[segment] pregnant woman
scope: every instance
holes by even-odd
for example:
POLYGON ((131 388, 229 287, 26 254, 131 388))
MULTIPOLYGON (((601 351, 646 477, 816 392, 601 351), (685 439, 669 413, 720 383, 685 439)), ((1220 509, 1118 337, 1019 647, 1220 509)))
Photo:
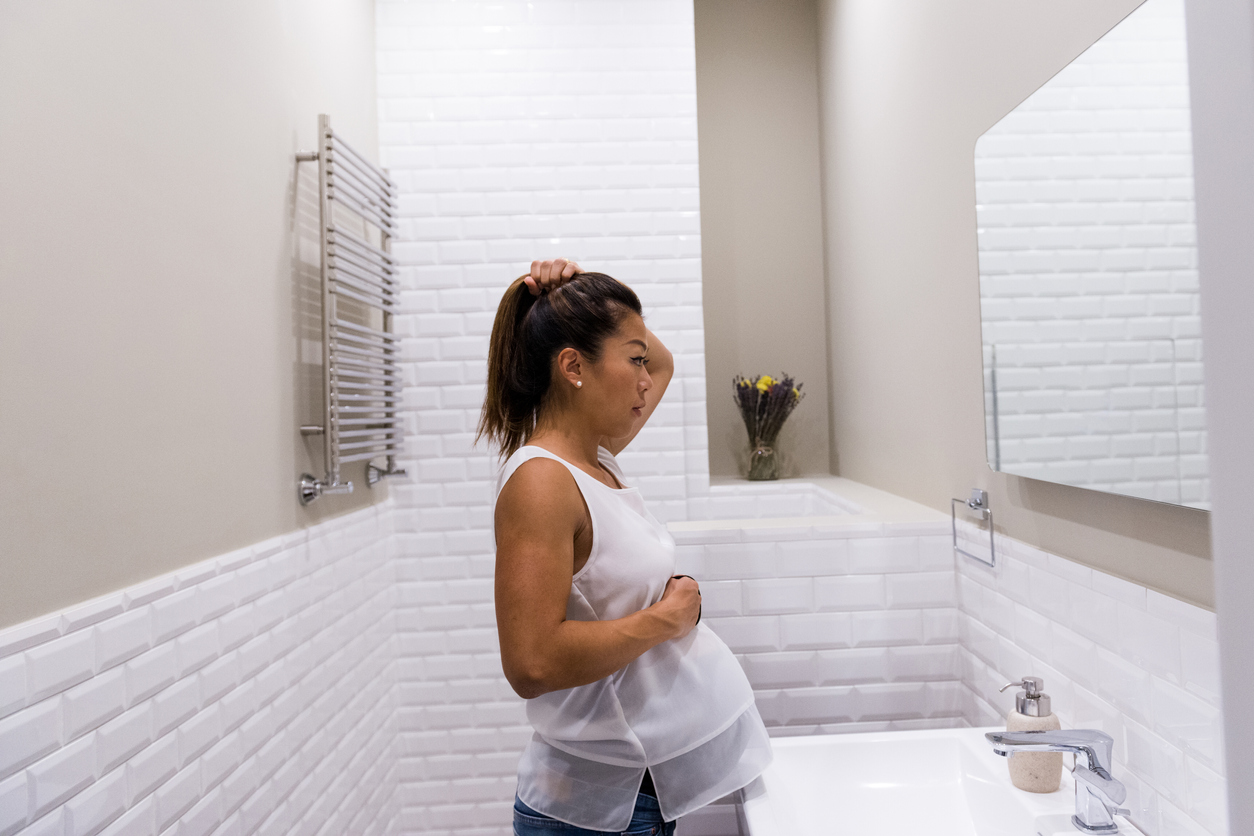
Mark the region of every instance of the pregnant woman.
POLYGON ((657 406, 674 371, 672 355, 645 326, 637 294, 619 281, 559 259, 533 263, 530 273, 511 284, 498 308, 490 343, 487 393, 479 429, 507 458, 499 478, 494 520, 496 544, 495 601, 504 674, 525 703, 535 734, 521 757, 513 829, 518 836, 597 833, 672 834, 678 818, 750 783, 770 762, 769 742, 745 676, 729 649, 701 620, 698 582, 674 572, 674 539, 647 509, 638 488, 629 485, 614 456, 635 437, 657 406))

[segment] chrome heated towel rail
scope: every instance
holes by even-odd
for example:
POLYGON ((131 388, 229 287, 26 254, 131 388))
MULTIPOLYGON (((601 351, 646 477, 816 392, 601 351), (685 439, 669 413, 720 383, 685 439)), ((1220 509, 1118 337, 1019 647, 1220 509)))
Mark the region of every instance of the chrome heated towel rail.
POLYGON ((327 114, 318 116, 318 151, 297 154, 298 162, 318 162, 321 257, 320 265, 324 424, 301 426, 303 435, 322 435, 326 472, 322 479, 303 473, 299 488, 300 501, 306 505, 325 493, 350 493, 353 483, 341 480, 341 465, 367 461, 367 484, 372 486, 383 477, 405 475, 395 461, 403 443, 400 410, 402 393, 398 338, 393 332, 393 320, 401 292, 390 244, 396 232, 396 187, 389 177, 332 131, 327 114), (387 462, 382 468, 372 462, 382 457, 387 462))

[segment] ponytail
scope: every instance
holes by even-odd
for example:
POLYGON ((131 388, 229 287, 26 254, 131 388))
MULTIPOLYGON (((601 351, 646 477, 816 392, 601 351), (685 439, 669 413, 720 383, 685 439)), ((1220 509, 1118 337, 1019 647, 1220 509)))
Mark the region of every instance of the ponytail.
POLYGON ((533 297, 522 276, 508 287, 499 305, 492 330, 488 358, 487 390, 475 441, 485 438, 499 446, 502 459, 511 455, 532 435, 551 386, 552 359, 564 348, 574 348, 594 364, 598 360, 604 340, 616 331, 629 311, 642 316, 642 307, 636 294, 624 284, 603 273, 578 273, 560 287, 533 297))

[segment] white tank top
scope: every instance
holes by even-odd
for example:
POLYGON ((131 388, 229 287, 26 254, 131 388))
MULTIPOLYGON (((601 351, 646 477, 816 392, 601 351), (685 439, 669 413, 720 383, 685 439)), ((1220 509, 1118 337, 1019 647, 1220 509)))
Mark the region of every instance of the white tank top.
MULTIPOLYGON (((769 738, 755 706, 752 689, 731 650, 703 623, 685 636, 659 644, 613 674, 589 684, 545 694, 527 701, 527 716, 536 731, 520 762, 518 795, 526 805, 553 818, 592 830, 621 831, 628 827, 646 767, 651 773, 664 820, 672 821, 750 783, 771 760, 769 738)), ((674 540, 645 506, 637 488, 614 489, 552 453, 536 446, 523 446, 506 461, 498 482, 497 494, 520 465, 538 456, 561 462, 570 471, 586 502, 594 529, 587 563, 573 576, 566 619, 587 621, 618 619, 657 603, 674 571, 674 540)), ((621 468, 608 450, 599 448, 598 461, 624 485, 621 468)))

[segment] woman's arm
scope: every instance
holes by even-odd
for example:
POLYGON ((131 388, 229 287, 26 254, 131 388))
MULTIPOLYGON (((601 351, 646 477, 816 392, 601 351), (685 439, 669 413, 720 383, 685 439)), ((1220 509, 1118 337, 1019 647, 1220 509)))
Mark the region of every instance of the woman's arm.
POLYGON ((559 462, 538 458, 519 467, 500 492, 495 515, 497 545, 495 587, 497 623, 504 674, 515 691, 523 698, 532 698, 548 692, 590 683, 617 671, 659 643, 688 634, 699 616, 700 600, 696 582, 688 578, 671 579, 660 602, 623 618, 606 621, 566 621, 566 609, 573 575, 575 538, 589 522, 583 498, 570 473, 559 462))
POLYGON ((674 356, 652 331, 648 331, 647 340, 649 344, 647 366, 653 385, 645 394, 646 405, 640 418, 636 419, 629 434, 620 438, 614 439, 606 437, 602 438, 600 445, 606 448, 615 456, 630 443, 647 422, 663 396, 674 374, 674 356))
MULTIPOLYGON (((630 443, 646 423, 665 392, 674 374, 674 356, 653 332, 646 329, 648 334, 648 368, 653 385, 645 395, 646 405, 640 418, 636 420, 629 434, 620 438, 603 437, 599 443, 615 456, 630 443)), ((576 262, 560 259, 538 260, 532 262, 529 275, 525 280, 530 291, 534 295, 560 286, 581 270, 576 262)))

